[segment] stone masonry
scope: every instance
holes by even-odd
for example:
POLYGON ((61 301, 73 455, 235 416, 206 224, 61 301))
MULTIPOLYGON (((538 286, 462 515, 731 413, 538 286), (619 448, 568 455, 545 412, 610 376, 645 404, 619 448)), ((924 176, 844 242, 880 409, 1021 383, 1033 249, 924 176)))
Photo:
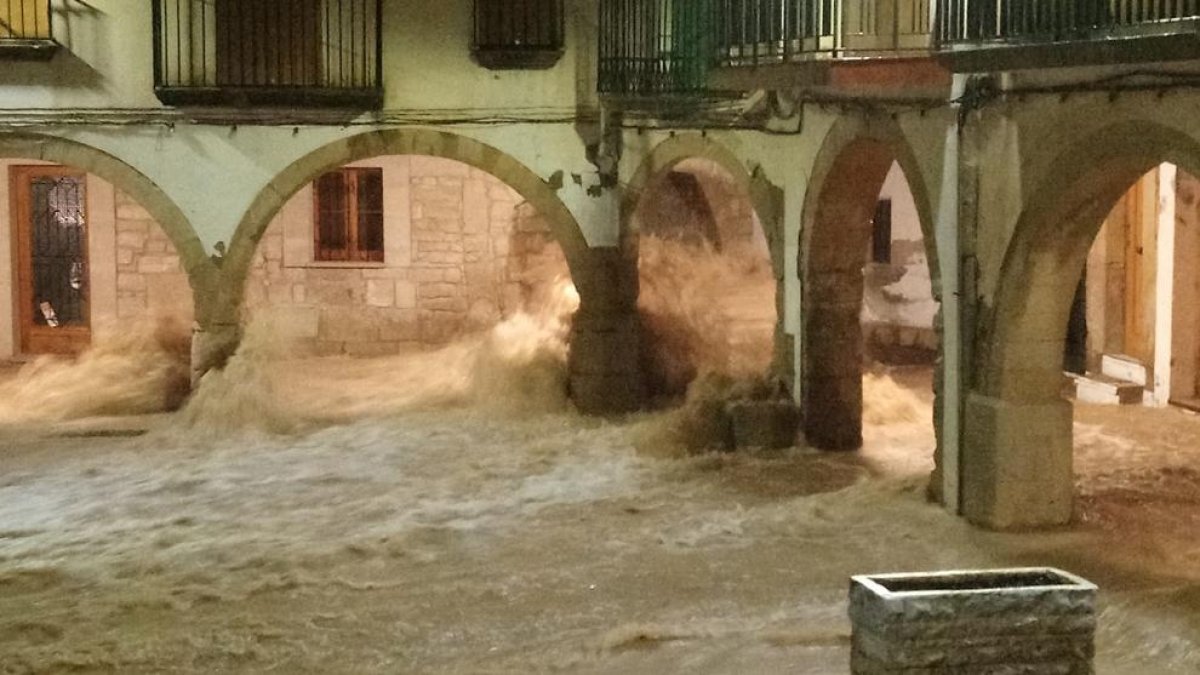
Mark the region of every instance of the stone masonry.
POLYGON ((115 194, 116 263, 116 314, 119 320, 130 320, 147 316, 177 319, 183 326, 190 326, 193 319, 193 297, 186 273, 172 243, 163 230, 141 206, 124 192, 117 190, 115 194))
POLYGON ((330 263, 313 261, 312 190, 302 190, 284 208, 262 237, 247 283, 245 309, 250 319, 267 319, 300 351, 321 355, 379 356, 444 345, 465 334, 483 330, 519 310, 529 309, 556 278, 569 279, 564 257, 543 220, 510 188, 489 174, 455 161, 419 156, 389 156, 361 162, 354 166, 379 166, 384 170, 385 254, 384 263, 330 263))
POLYGON ((1022 673, 1032 675, 1087 675, 1093 672, 1094 636, 1096 625, 1096 586, 1078 577, 1050 568, 862 576, 851 579, 849 612, 853 628, 851 670, 856 675, 934 675, 1022 673))

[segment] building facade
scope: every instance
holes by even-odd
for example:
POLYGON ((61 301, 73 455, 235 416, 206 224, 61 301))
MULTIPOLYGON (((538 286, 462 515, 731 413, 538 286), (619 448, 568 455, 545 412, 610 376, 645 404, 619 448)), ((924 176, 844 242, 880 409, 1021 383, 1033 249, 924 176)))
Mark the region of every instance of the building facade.
MULTIPOLYGON (((809 443, 832 451, 861 445, 864 295, 893 285, 879 280, 909 271, 864 267, 876 237, 881 190, 904 174, 905 260, 920 260, 928 285, 921 312, 934 319, 919 343, 936 347, 938 465, 930 489, 952 511, 989 528, 1054 525, 1072 517, 1071 402, 1062 396, 1069 319, 1092 244, 1114 205, 1145 173, 1166 162, 1196 176, 1200 163, 1194 8, 1188 3, 1107 0, 1039 5, 951 0, 600 0, 212 2, 208 0, 21 0, 0 8, 0 154, 7 174, 0 237, 0 316, 13 321, 0 337, 0 356, 79 349, 99 321, 165 312, 193 323, 192 368, 196 376, 222 364, 237 346, 246 317, 268 306, 318 353, 374 354, 439 341, 477 320, 510 311, 544 270, 560 264, 580 294, 570 348, 570 391, 581 411, 606 413, 637 409, 645 395, 638 357, 637 208, 663 174, 699 161, 720 167, 749 199, 775 274, 776 327, 770 368, 801 406, 809 443)), ((1175 361, 1158 349, 1149 367, 1153 380, 1175 361)), ((1169 296, 1195 292, 1189 276, 1169 296)))

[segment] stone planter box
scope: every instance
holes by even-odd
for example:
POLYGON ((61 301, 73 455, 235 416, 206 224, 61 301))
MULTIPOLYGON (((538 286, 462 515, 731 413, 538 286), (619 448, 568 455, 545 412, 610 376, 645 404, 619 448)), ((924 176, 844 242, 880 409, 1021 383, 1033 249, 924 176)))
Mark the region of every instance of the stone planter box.
POLYGON ((975 675, 1073 675, 1093 672, 1096 586, 1081 578, 1053 568, 1025 568, 984 571, 960 571, 925 574, 890 574, 852 577, 850 588, 850 616, 853 627, 851 669, 855 675, 895 674, 916 675, 970 674, 975 675))

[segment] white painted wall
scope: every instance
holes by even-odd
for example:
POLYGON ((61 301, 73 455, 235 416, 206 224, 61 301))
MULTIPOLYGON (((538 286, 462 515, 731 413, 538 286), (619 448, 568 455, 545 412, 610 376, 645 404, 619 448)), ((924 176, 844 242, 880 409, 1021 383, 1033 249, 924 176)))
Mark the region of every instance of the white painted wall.
MULTIPOLYGON (((596 1, 584 0, 566 3, 566 53, 556 66, 546 70, 492 71, 475 65, 470 54, 473 0, 383 0, 384 109, 440 111, 454 113, 504 110, 543 116, 574 112, 576 104, 594 99, 594 58, 592 54, 596 30, 596 1)), ((0 107, 18 109, 51 108, 162 108, 153 91, 153 59, 151 0, 52 0, 54 35, 64 48, 50 63, 6 61, 0 72, 0 107)))

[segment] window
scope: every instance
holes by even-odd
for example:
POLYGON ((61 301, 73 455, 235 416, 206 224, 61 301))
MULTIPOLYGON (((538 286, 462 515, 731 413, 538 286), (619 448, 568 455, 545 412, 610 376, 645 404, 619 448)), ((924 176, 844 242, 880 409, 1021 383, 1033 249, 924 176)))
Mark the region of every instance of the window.
POLYGON ((314 235, 316 261, 384 262, 383 214, 383 191, 382 168, 344 168, 323 175, 314 182, 315 220, 314 235))
POLYGON ((875 215, 873 221, 871 259, 872 263, 890 264, 892 256, 892 201, 888 199, 883 199, 878 201, 875 215))
POLYGON ((217 0, 215 8, 216 74, 218 86, 317 86, 323 81, 321 57, 321 10, 319 0, 217 0))
POLYGON ((563 0, 476 0, 474 10, 474 39, 473 50, 477 61, 485 67, 496 69, 519 68, 548 68, 558 61, 563 49, 563 0))

